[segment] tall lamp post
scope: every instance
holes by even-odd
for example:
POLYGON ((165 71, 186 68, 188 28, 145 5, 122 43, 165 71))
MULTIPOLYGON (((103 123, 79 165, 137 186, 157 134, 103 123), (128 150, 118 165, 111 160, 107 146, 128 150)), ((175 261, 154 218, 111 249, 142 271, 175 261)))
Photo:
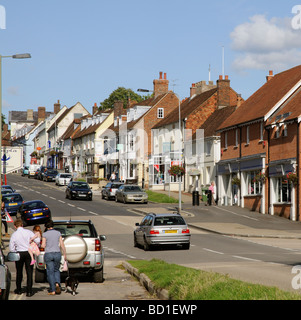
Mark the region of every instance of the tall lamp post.
MULTIPOLYGON (((2 184, 2 59, 4 58, 23 59, 31 58, 31 55, 28 53, 24 53, 26 54, 17 54, 9 56, 4 56, 0 55, 0 114, 1 118, 0 125, 0 174, 1 186, 2 184)), ((1 223, 0 241, 2 244, 2 223, 1 223)), ((2 203, 2 196, 0 193, 0 203, 2 203)))
MULTIPOLYGON (((179 204, 178 211, 180 215, 181 213, 182 206, 181 195, 181 181, 182 177, 180 176, 178 177, 179 181, 179 204)), ((177 96, 179 103, 178 107, 179 113, 179 130, 180 136, 181 138, 181 104, 179 96, 176 93, 172 92, 177 96)), ((180 138, 179 148, 179 165, 181 164, 182 146, 183 139, 180 138)), ((137 89, 138 92, 153 92, 153 91, 146 89, 137 89)))

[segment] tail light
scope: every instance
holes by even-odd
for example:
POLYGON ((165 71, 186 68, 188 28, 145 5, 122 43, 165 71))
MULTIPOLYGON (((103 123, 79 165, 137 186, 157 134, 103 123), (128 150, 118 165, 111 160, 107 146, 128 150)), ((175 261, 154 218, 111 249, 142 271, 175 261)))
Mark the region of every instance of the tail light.
POLYGON ((109 191, 112 192, 112 188, 111 187, 109 191))
POLYGON ((101 243, 99 239, 95 239, 95 251, 101 251, 101 243))
POLYGON ((188 229, 184 229, 183 228, 182 233, 186 234, 190 233, 190 230, 188 229))
POLYGON ((150 234, 159 234, 159 230, 150 230, 150 234))

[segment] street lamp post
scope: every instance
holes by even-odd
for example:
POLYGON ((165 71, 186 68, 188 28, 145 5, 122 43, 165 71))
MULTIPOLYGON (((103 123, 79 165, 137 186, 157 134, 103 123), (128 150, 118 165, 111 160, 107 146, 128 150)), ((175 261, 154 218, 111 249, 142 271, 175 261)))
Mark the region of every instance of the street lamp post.
MULTIPOLYGON (((1 186, 2 184, 2 59, 4 58, 23 59, 31 58, 31 55, 27 53, 23 54, 17 54, 9 56, 4 56, 0 55, 0 114, 1 118, 0 125, 0 176, 1 186)), ((0 242, 1 244, 2 240, 2 223, 1 223, 0 242)), ((0 205, 2 202, 2 196, 0 193, 0 205)))
MULTIPOLYGON (((182 146, 183 139, 181 139, 181 104, 179 96, 174 92, 173 93, 177 96, 179 103, 178 107, 179 113, 179 131, 180 135, 179 152, 179 165, 181 164, 182 146)), ((178 176, 179 182, 179 204, 178 211, 180 215, 181 213, 182 208, 181 193, 181 182, 182 176, 178 176)), ((138 92, 153 92, 153 91, 146 89, 137 89, 138 92)))

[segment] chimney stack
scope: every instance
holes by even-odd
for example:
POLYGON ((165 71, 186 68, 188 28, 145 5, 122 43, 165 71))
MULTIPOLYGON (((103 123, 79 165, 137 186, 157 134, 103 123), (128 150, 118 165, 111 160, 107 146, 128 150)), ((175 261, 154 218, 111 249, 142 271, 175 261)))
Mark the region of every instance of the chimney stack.
POLYGON ((93 115, 97 113, 99 109, 98 108, 97 103, 94 103, 93 110, 92 108, 92 113, 93 115))
POLYGON ((272 69, 271 71, 270 69, 269 74, 266 78, 267 82, 269 81, 274 77, 272 69))
POLYGON ((39 123, 44 120, 45 120, 46 116, 46 108, 44 107, 38 107, 38 123, 39 123))
POLYGON ((33 109, 28 109, 27 112, 27 121, 33 121, 34 120, 33 113, 33 109))
POLYGON ((57 114, 60 110, 61 105, 60 104, 60 100, 58 100, 57 103, 54 104, 54 113, 57 114))
POLYGON ((228 76, 226 75, 224 80, 222 75, 220 75, 219 78, 219 80, 217 80, 217 86, 218 104, 218 108, 221 108, 230 106, 230 81, 228 76))
POLYGON ((165 72, 164 75, 164 80, 162 76, 163 74, 163 72, 160 72, 159 75, 159 79, 155 79, 153 82, 154 88, 154 94, 155 98, 163 94, 168 93, 169 89, 168 90, 169 82, 167 79, 167 76, 165 72))
POLYGON ((114 118, 121 116, 123 113, 123 101, 115 101, 114 104, 114 118))

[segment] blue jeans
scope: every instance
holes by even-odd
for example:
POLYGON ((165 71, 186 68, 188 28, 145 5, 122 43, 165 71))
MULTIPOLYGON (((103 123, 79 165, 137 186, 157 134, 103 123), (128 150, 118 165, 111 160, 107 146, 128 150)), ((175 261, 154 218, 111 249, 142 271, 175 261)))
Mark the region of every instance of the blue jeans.
POLYGON ((54 292, 55 291, 56 283, 60 284, 61 281, 60 276, 60 269, 59 271, 60 266, 61 256, 61 252, 49 252, 44 254, 44 260, 46 264, 46 269, 48 281, 50 285, 50 292, 54 292))

